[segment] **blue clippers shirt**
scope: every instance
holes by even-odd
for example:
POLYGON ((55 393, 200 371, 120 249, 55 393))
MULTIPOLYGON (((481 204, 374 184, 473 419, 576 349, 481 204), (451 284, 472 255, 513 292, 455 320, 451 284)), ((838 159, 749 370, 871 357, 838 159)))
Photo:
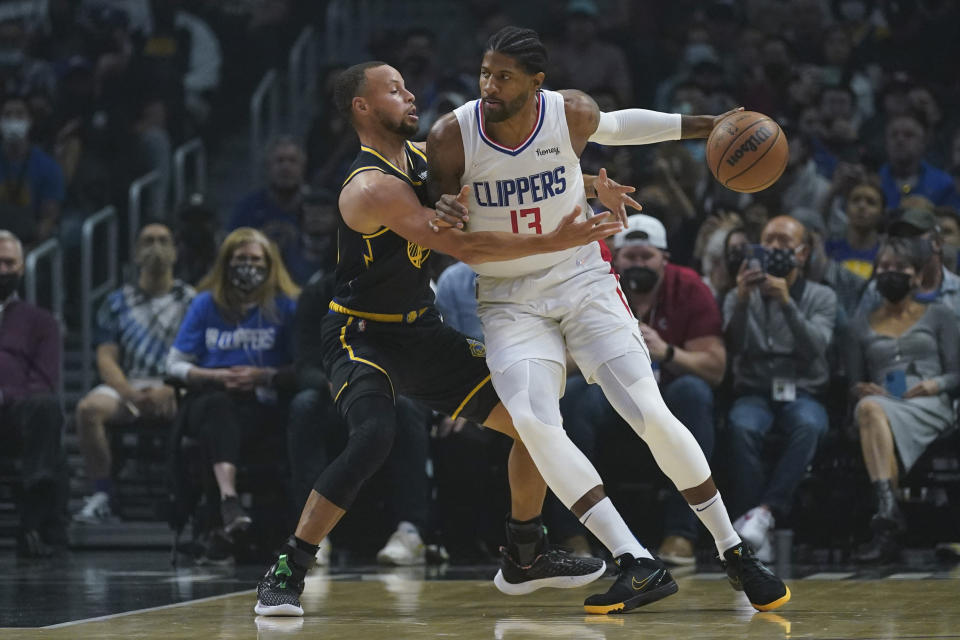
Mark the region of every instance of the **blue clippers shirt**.
POLYGON ((193 364, 203 368, 223 368, 235 366, 279 367, 293 362, 293 321, 297 302, 282 295, 276 299, 279 322, 272 322, 265 318, 258 307, 250 310, 240 323, 227 322, 223 319, 209 291, 196 295, 188 309, 173 345, 179 351, 194 357, 193 364))

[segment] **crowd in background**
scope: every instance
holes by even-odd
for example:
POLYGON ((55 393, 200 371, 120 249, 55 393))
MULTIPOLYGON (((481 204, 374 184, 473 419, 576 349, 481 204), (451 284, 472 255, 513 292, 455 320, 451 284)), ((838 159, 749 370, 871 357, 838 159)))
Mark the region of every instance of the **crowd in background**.
MULTIPOLYGON (((740 105, 776 118, 790 142, 790 162, 781 180, 762 192, 744 195, 721 188, 706 168, 704 141, 688 140, 643 147, 586 147, 581 166, 590 174, 604 167, 617 182, 635 185, 643 210, 609 246, 630 306, 639 319, 667 403, 713 460, 739 532, 769 560, 774 556, 773 530, 795 524, 798 491, 831 433, 856 463, 869 513, 853 557, 864 562, 895 559, 908 522, 900 506, 900 486, 930 445, 955 428, 954 398, 960 379, 957 325, 960 304, 960 78, 951 61, 960 59, 960 4, 954 0, 782 0, 644 2, 589 0, 509 6, 494 0, 457 3, 459 28, 381 29, 372 34, 367 54, 396 66, 417 98, 421 140, 437 117, 477 95, 476 73, 485 37, 507 23, 538 28, 551 54, 546 87, 583 89, 607 111, 636 106, 686 114, 718 114, 740 105)), ((352 59, 324 67, 317 80, 314 119, 304 140, 280 135, 264 150, 265 184, 217 210, 199 199, 183 203, 154 202, 155 224, 142 228, 134 257, 139 276, 105 299, 97 315, 97 365, 102 384, 82 398, 70 423, 79 437, 90 495, 74 518, 89 527, 110 519, 113 491, 107 430, 150 417, 173 424, 172 431, 202 452, 217 507, 204 559, 221 561, 256 518, 238 497, 237 469, 271 455, 289 488, 284 518, 293 518, 317 474, 346 436, 318 357, 318 320, 327 310, 336 255, 336 192, 358 146, 351 128, 332 107, 332 80, 352 59)), ((304 19, 320 19, 327 3, 151 1, 51 0, 40 18, 0 18, 0 224, 28 246, 55 234, 75 246, 78 222, 100 206, 121 201, 131 180, 151 168, 168 177, 171 147, 198 134, 214 147, 236 116, 229 103, 249 90, 304 19)), ((397 565, 424 561, 426 542, 445 541, 456 558, 475 558, 475 541, 499 522, 504 497, 484 490, 490 467, 503 468, 504 442, 473 424, 432 416, 406 401, 389 473, 390 537, 377 557, 397 565)), ((3 278, 24 266, 16 242, 0 235, 0 351, 11 349, 0 379, 2 428, 41 410, 48 433, 23 479, 34 489, 62 497, 49 514, 24 514, 22 549, 37 554, 63 542, 62 477, 58 416, 46 352, 58 328, 19 313, 3 278)), ((628 430, 600 393, 571 367, 562 406, 566 429, 615 487, 625 458, 605 450, 628 430)), ((480 339, 470 268, 433 257, 438 306, 447 322, 480 339)), ((676 564, 694 563, 700 531, 677 493, 665 490, 659 555, 676 564)), ((552 536, 585 554, 591 547, 585 531, 555 502, 546 507, 552 536)))

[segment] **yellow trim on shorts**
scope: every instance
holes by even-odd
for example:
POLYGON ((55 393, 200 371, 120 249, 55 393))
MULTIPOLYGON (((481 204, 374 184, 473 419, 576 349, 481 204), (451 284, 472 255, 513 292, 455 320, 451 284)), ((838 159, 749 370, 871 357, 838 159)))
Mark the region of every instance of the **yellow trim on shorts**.
POLYGON ((349 383, 345 382, 341 387, 334 397, 334 401, 336 402, 339 398, 340 396, 347 387, 349 383))
POLYGON ((379 322, 390 323, 410 323, 421 317, 430 307, 426 307, 405 313, 391 314, 386 314, 356 311, 343 306, 331 300, 329 305, 329 309, 335 312, 350 316, 379 322))
POLYGON ((451 415, 451 418, 456 419, 467 404, 476 394, 481 388, 491 380, 491 376, 492 375, 488 374, 464 399, 457 408, 451 415))
POLYGON ((343 347, 347 352, 350 360, 368 365, 383 373, 387 378, 390 384, 392 392, 395 398, 396 394, 391 378, 384 368, 374 362, 361 358, 355 356, 352 347, 347 344, 345 336, 346 328, 352 324, 354 318, 350 317, 345 325, 341 329, 340 336, 340 340, 343 347))

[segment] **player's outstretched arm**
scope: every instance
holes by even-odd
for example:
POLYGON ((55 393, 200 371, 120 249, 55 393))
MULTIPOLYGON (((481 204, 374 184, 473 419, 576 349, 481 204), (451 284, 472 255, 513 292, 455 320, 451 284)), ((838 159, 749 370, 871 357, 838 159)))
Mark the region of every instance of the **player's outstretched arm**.
MULTIPOLYGON (((402 237, 423 247, 450 255, 469 264, 514 259, 540 253, 554 252, 590 243, 619 232, 623 227, 617 222, 611 222, 609 212, 582 221, 580 207, 576 207, 553 232, 542 234, 516 234, 501 232, 484 232, 466 233, 454 227, 447 228, 438 233, 431 230, 429 223, 435 216, 435 211, 421 205, 412 189, 405 183, 395 177, 372 171, 357 175, 343 190, 340 197, 340 210, 347 225, 359 233, 371 234, 386 226, 402 237)), ((460 198, 466 198, 468 191, 465 186, 460 198)))
POLYGON ((565 110, 574 148, 580 153, 588 140, 610 146, 649 144, 673 140, 708 137, 715 126, 725 117, 743 108, 741 107, 718 116, 708 115, 687 116, 635 108, 603 113, 589 95, 577 90, 564 90, 565 110))

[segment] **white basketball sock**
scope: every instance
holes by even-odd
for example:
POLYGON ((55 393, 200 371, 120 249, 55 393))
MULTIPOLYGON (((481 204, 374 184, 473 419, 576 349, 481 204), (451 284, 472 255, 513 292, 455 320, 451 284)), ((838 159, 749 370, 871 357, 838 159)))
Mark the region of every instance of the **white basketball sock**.
POLYGON ((741 538, 734 529, 719 491, 713 497, 702 503, 690 506, 700 520, 712 535, 719 553, 722 558, 725 551, 741 542, 741 538))
POLYGON ((608 497, 606 497, 590 508, 580 519, 580 522, 589 529, 612 554, 615 559, 626 552, 637 558, 644 558, 653 559, 651 553, 642 545, 638 542, 608 497))

